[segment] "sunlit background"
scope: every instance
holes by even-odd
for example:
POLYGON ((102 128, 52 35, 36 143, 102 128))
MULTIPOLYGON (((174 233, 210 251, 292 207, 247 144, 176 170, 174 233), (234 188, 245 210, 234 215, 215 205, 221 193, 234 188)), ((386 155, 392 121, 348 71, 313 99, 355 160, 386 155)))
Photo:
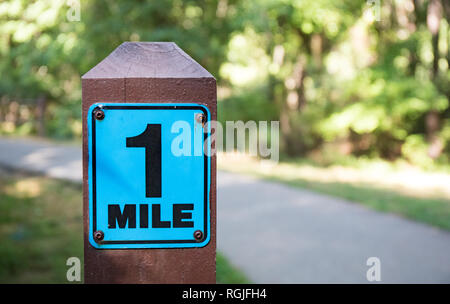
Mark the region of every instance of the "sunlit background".
MULTIPOLYGON (((125 41, 173 41, 216 77, 218 88, 218 119, 222 122, 229 120, 280 121, 280 162, 276 163, 239 154, 225 153, 219 155, 219 169, 287 184, 350 200, 379 211, 392 213, 445 230, 450 230, 450 73, 449 24, 450 2, 443 0, 383 0, 379 1, 281 0, 128 1, 80 0, 80 21, 73 21, 73 1, 53 0, 3 0, 0 5, 0 136, 10 139, 38 137, 47 141, 75 145, 81 143, 81 84, 80 77, 125 41)), ((53 221, 51 203, 66 195, 74 213, 64 213, 68 221, 80 224, 81 207, 76 204, 81 188, 70 183, 3 170, 0 176, 0 281, 52 281, 65 280, 65 257, 75 253, 66 251, 70 239, 63 238, 67 227, 53 221), (60 259, 21 264, 17 257, 29 260, 59 250, 60 259), (57 235, 64 240, 59 243, 31 243, 38 238, 53 238, 57 235), (41 222, 31 221, 27 211, 43 215, 41 222), (18 203, 28 208, 23 215, 14 210, 18 203), (47 204, 37 207, 37 201, 46 200, 47 204), (55 197, 55 189, 66 189, 55 197), (21 239, 32 240, 24 245, 21 239), (40 278, 38 272, 48 273, 40 278)), ((69 233, 77 245, 76 253, 82 257, 81 240, 69 233)), ((15 152, 1 150, 2 154, 15 152)))

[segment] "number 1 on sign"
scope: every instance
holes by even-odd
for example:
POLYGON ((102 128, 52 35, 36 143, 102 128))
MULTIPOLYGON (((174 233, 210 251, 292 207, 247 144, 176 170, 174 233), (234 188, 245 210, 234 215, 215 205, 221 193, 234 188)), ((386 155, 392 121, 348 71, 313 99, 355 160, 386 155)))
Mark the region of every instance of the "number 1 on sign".
POLYGON ((161 124, 147 124, 147 127, 144 132, 136 136, 126 138, 126 147, 141 147, 145 148, 145 165, 146 193, 146 197, 161 197, 161 124))

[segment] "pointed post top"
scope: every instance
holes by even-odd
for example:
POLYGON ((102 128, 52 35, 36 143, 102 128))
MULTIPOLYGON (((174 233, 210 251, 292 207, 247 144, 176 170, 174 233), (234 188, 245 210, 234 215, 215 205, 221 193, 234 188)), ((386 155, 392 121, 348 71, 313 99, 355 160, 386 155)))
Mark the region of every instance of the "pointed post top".
POLYGON ((124 42, 102 61, 82 76, 82 79, 127 78, 214 78, 209 72, 182 50, 174 42, 124 42))

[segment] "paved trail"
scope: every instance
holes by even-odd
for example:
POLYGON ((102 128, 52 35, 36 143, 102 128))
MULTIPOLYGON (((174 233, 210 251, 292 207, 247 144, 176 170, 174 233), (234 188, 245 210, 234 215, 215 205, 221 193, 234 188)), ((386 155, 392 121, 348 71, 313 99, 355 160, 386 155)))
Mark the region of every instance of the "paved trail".
MULTIPOLYGON (((230 173, 218 172, 218 248, 237 266, 243 270, 254 283, 367 283, 366 274, 369 267, 365 264, 369 257, 378 257, 381 262, 381 278, 383 283, 450 283, 450 233, 392 215, 375 212, 357 204, 333 197, 230 173)), ((0 138, 0 166, 25 170, 74 181, 81 181, 81 151, 79 147, 54 144, 50 142, 0 138)))

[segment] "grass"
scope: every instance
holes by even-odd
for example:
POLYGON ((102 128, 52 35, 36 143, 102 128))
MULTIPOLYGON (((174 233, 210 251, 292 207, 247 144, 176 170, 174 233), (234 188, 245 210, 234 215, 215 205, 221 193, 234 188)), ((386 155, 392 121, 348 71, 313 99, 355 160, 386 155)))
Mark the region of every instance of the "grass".
MULTIPOLYGON (((331 195, 347 199, 354 202, 358 202, 369 207, 382 212, 389 212, 445 229, 450 231, 450 201, 443 199, 421 198, 403 195, 384 189, 379 189, 367 186, 334 182, 326 183, 310 182, 306 180, 297 179, 284 182, 293 186, 304 188, 331 195)), ((280 181, 280 179, 274 178, 270 180, 280 181)))
POLYGON ((82 223, 81 186, 39 177, 32 177, 6 176, 2 174, 0 180, 0 283, 66 283, 66 260, 70 257, 78 257, 82 260, 83 256, 82 223))
MULTIPOLYGON (((12 174, 0 171, 0 283, 69 283, 66 279, 66 273, 69 268, 66 264, 68 257, 79 257, 83 264, 82 207, 82 190, 80 185, 53 179, 19 174, 12 174)), ((217 253, 217 283, 249 283, 242 273, 229 263, 224 256, 217 253)))
POLYGON ((219 155, 218 160, 219 169, 232 172, 252 175, 264 179, 284 183, 291 186, 303 188, 346 199, 366 206, 382 212, 390 212, 414 220, 432 225, 443 229, 450 230, 450 203, 449 184, 450 176, 442 173, 433 174, 419 171, 409 168, 397 168, 390 166, 380 168, 379 164, 372 163, 360 168, 353 168, 338 166, 319 167, 303 162, 283 162, 276 164, 256 160, 241 156, 219 155))
POLYGON ((221 253, 217 253, 216 262, 217 267, 216 270, 216 279, 218 283, 231 284, 241 284, 250 283, 250 282, 243 273, 231 264, 221 253))

